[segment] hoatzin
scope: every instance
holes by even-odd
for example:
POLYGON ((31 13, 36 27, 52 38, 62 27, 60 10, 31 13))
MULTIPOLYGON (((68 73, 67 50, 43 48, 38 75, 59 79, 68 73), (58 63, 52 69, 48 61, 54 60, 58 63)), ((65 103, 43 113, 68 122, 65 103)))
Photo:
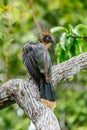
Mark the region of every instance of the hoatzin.
POLYGON ((24 64, 27 71, 35 81, 36 82, 37 82, 39 87, 40 93, 41 102, 45 105, 51 108, 55 108, 56 105, 55 98, 53 90, 52 82, 51 77, 52 77, 52 73, 51 69, 52 65, 49 52, 48 51, 49 46, 55 41, 53 39, 50 32, 49 31, 45 31, 42 33, 42 37, 36 42, 32 42, 32 41, 25 44, 22 52, 22 59, 24 64))

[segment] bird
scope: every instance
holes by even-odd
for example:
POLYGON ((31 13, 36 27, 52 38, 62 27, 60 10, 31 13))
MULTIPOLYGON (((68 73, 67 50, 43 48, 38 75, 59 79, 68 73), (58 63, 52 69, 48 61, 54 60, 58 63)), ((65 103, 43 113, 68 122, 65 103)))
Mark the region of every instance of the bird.
POLYGON ((52 83, 52 64, 50 55, 48 49, 53 43, 54 45, 54 39, 50 31, 46 30, 44 31, 43 31, 41 36, 39 40, 35 41, 28 41, 24 46, 22 52, 22 60, 25 67, 27 71, 33 80, 38 84, 40 93, 40 99, 41 103, 50 108, 54 109, 56 106, 56 102, 55 98, 54 89, 52 83))

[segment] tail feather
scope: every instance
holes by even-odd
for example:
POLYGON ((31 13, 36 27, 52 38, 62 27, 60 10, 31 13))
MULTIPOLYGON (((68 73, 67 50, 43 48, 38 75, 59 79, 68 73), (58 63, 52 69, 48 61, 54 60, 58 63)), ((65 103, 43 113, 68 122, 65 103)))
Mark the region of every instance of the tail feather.
POLYGON ((52 108, 55 108, 56 106, 55 98, 53 90, 52 85, 51 83, 46 83, 46 82, 45 78, 41 78, 40 81, 40 90, 41 102, 45 105, 52 108))

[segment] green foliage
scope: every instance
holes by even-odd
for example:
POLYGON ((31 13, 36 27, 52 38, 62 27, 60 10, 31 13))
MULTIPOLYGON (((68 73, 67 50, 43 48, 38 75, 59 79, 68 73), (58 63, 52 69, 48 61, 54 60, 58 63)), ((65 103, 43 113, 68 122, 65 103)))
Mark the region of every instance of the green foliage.
MULTIPOLYGON (((78 77, 80 76, 76 75, 78 76, 74 78, 77 78, 76 82, 74 81, 70 81, 63 83, 60 84, 59 88, 55 88, 58 90, 56 90, 57 94, 56 94, 58 99, 57 100, 57 106, 55 112, 59 118, 60 119, 60 123, 63 129, 67 129, 66 128, 67 125, 68 129, 73 130, 86 130, 87 126, 87 109, 86 111, 87 103, 87 93, 86 95, 87 89, 86 81, 87 77, 84 81, 80 81, 78 77), (85 83, 82 83, 83 82, 85 83)), ((82 72, 81 74, 84 76, 86 76, 86 73, 82 72)), ((81 76, 80 77, 81 79, 81 76)))
MULTIPOLYGON (((22 60, 21 55, 23 46, 28 40, 32 40, 36 39, 34 32, 35 32, 35 24, 33 19, 32 12, 33 11, 37 19, 37 21, 40 21, 42 27, 43 25, 47 26, 52 29, 51 30, 55 39, 56 44, 53 51, 53 46, 50 50, 53 63, 54 64, 57 62, 62 62, 79 54, 87 51, 87 1, 85 0, 62 0, 64 1, 58 0, 52 0, 54 1, 46 0, 37 0, 33 1, 33 8, 30 4, 29 0, 1 0, 0 3, 0 84, 12 78, 18 77, 19 78, 27 78, 28 76, 26 72, 22 63, 22 60), (55 55, 54 53, 55 50, 55 55)), ((87 128, 87 113, 86 109, 87 105, 87 93, 86 95, 87 87, 87 71, 86 73, 85 71, 70 79, 69 80, 58 85, 56 92, 57 102, 57 108, 55 109, 55 113, 57 117, 60 122, 62 129, 63 130, 86 130, 87 128)), ((28 129, 29 121, 27 117, 23 113, 20 117, 17 112, 17 106, 14 105, 6 109, 0 111, 0 130, 21 130, 28 129)))
POLYGON ((84 42, 85 38, 86 36, 87 38, 87 26, 85 25, 80 24, 78 25, 75 27, 74 27, 71 25, 68 26, 68 29, 67 29, 63 27, 58 27, 60 26, 56 27, 53 27, 51 30, 51 31, 53 34, 56 33, 61 33, 60 36, 60 37, 55 49, 55 53, 57 57, 57 61, 60 62, 61 62, 68 59, 73 57, 74 56, 86 51, 85 46, 87 49, 86 44, 84 46, 85 40, 84 42))
POLYGON ((3 110, 3 113, 1 110, 0 115, 0 129, 3 130, 22 130, 27 129, 29 124, 29 120, 24 114, 22 110, 20 109, 15 105, 13 106, 12 106, 8 108, 3 110))

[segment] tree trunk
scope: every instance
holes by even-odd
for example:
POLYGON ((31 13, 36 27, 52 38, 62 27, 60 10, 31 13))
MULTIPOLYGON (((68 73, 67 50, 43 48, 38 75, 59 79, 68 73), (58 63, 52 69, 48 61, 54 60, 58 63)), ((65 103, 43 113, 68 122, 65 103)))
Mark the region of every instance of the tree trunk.
MULTIPOLYGON (((53 112, 50 108, 47 107, 42 104, 41 104, 40 100, 40 96, 38 87, 34 81, 32 80, 31 80, 14 79, 10 80, 6 83, 1 86, 0 89, 0 109, 2 109, 16 102, 25 112, 32 121, 34 124, 36 128, 36 130, 60 130, 59 124, 53 112)), ((74 75, 84 69, 87 69, 87 53, 84 53, 71 59, 62 63, 52 67, 52 79, 54 87, 58 82, 60 82, 61 80, 65 80, 72 77, 74 75)))

